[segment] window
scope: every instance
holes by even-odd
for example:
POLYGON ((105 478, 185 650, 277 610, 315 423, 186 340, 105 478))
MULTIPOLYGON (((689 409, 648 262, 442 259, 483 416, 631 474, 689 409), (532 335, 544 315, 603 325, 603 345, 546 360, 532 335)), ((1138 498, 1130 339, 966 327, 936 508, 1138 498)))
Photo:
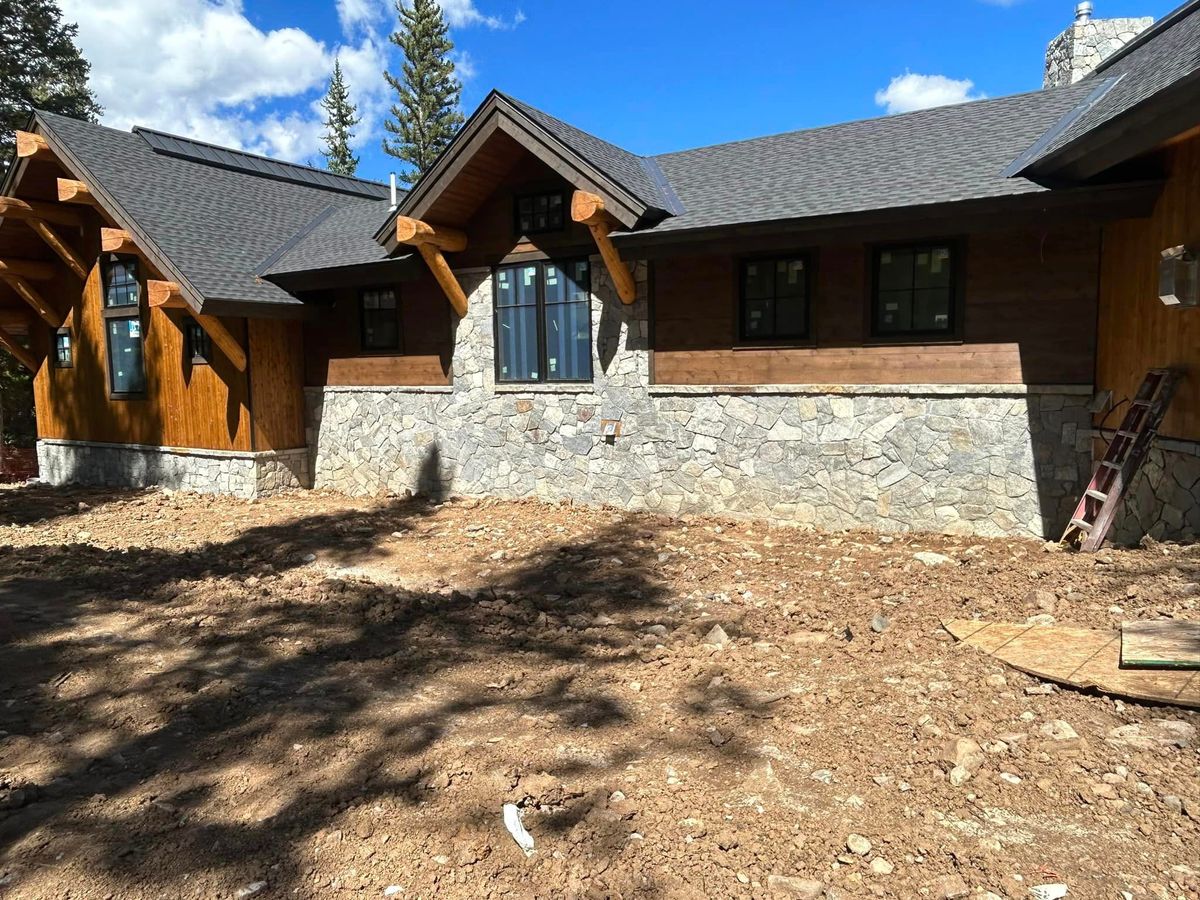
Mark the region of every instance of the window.
POLYGON ((497 380, 503 382, 557 382, 590 381, 592 377, 590 308, 590 268, 587 260, 567 263, 539 262, 497 268, 495 279, 495 315, 497 380))
POLYGON ((60 328, 53 335, 54 357, 53 357, 55 368, 69 368, 73 366, 73 351, 70 331, 66 328, 60 328))
POLYGON ((515 230, 518 235, 529 235, 562 230, 564 226, 564 217, 565 201, 563 192, 551 192, 517 197, 515 203, 515 230))
POLYGON ((364 351, 398 351, 400 347, 400 336, 399 313, 396 292, 392 289, 373 289, 361 291, 360 299, 361 346, 364 351))
POLYGON ((873 333, 877 336, 951 334, 955 327, 955 255, 952 245, 942 243, 922 246, 881 248, 875 252, 873 316, 873 333))
POLYGON ((809 333, 809 261, 803 254, 777 258, 744 260, 741 266, 740 301, 741 340, 794 339, 807 338, 809 333))
POLYGON ((106 342, 111 392, 115 395, 134 395, 144 393, 146 384, 140 312, 140 285, 138 278, 136 258, 114 256, 108 257, 104 269, 104 307, 101 311, 105 321, 106 342))
POLYGON ((193 364, 211 364, 211 342, 209 336, 195 319, 188 317, 183 320, 184 344, 184 350, 185 358, 193 364))

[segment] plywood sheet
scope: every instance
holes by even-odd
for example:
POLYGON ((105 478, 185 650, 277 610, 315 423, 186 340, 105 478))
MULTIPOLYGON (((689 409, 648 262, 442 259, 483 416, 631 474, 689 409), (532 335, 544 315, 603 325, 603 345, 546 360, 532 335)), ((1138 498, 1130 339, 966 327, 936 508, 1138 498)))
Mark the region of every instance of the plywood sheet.
POLYGON ((1200 670, 1200 623, 1168 619, 1154 621, 1128 622, 1122 624, 1121 665, 1124 669, 1167 669, 1200 670))
POLYGON ((1149 702, 1200 708, 1200 671, 1132 670, 1121 668, 1121 637, 1117 631, 1063 627, 957 620, 942 623, 954 637, 1015 668, 1049 681, 1149 702))

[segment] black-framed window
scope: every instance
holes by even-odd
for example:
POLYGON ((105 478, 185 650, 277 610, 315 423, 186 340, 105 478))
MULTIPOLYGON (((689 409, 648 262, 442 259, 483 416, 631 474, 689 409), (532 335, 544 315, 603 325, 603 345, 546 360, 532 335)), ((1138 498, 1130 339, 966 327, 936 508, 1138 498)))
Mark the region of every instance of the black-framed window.
POLYGON ((184 348, 184 357, 193 364, 207 365, 212 363, 211 338, 195 318, 188 317, 183 320, 184 348))
POLYGON ((929 244, 876 248, 874 258, 874 295, 872 299, 872 330, 874 335, 884 337, 910 335, 915 336, 952 334, 956 326, 956 247, 948 241, 929 244))
POLYGON ((573 382, 590 381, 592 377, 590 306, 590 267, 587 259, 567 262, 545 261, 505 266, 496 269, 494 285, 496 376, 499 382, 573 382))
POLYGON ((104 263, 104 307, 102 311, 105 329, 110 389, 113 395, 137 395, 146 392, 146 380, 140 300, 141 289, 136 258, 112 255, 104 263))
POLYGON ((382 289, 367 289, 360 292, 359 299, 361 346, 364 351, 376 352, 387 351, 398 351, 400 347, 400 326, 398 298, 394 289, 384 288, 382 289))
POLYGON ((56 330, 52 335, 54 351, 53 358, 54 366, 58 368, 73 368, 73 351, 72 338, 69 328, 64 327, 56 330))
POLYGON ((522 195, 515 198, 514 205, 514 228, 517 235, 531 235, 562 230, 565 223, 565 194, 561 191, 522 195))
POLYGON ((741 264, 739 299, 740 339, 748 341, 788 339, 806 339, 809 335, 810 281, 810 258, 804 254, 792 254, 786 256, 743 260, 741 264))

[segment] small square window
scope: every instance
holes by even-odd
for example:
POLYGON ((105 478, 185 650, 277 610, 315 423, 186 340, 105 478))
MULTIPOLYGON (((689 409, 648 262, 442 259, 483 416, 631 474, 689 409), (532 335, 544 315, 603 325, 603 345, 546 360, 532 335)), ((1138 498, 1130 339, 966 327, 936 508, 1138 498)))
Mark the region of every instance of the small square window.
POLYGON ((874 259, 874 293, 872 301, 872 331, 875 336, 931 336, 951 334, 954 330, 956 261, 953 247, 947 243, 907 247, 878 249, 874 259))
POLYGON ((514 213, 514 227, 518 237, 563 230, 565 222, 565 195, 560 191, 521 196, 516 199, 514 213))
POLYGON ((189 317, 184 320, 183 325, 185 358, 193 364, 211 365, 211 341, 208 334, 196 320, 189 317))
POLYGON ((66 328, 60 328, 53 335, 54 357, 54 366, 58 368, 73 368, 73 348, 70 330, 66 328))
POLYGON ((808 258, 802 254, 788 257, 744 260, 742 264, 739 300, 740 304, 740 339, 746 341, 803 339, 808 338, 810 266, 808 258))
POLYGON ((398 300, 395 290, 389 288, 364 290, 359 294, 361 335, 361 346, 363 350, 377 352, 400 351, 400 325, 398 300))

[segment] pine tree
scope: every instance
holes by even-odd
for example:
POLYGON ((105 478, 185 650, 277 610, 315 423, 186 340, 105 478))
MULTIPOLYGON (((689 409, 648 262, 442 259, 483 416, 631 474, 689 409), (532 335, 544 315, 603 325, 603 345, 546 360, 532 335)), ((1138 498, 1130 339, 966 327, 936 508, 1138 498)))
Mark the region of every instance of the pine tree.
POLYGON ((339 60, 335 59, 335 65, 326 96, 322 99, 321 104, 326 113, 324 141, 327 149, 321 151, 326 161, 326 170, 339 175, 352 176, 356 175, 359 158, 352 154, 349 144, 354 135, 353 129, 361 120, 356 107, 350 100, 348 88, 343 78, 339 60))
POLYGON ((391 34, 390 41, 401 48, 405 56, 400 79, 385 71, 385 78, 398 95, 399 102, 391 107, 391 117, 383 125, 392 138, 383 140, 384 151, 410 164, 411 170, 401 175, 407 184, 413 184, 427 171, 464 121, 459 105, 461 89, 450 54, 455 46, 448 37, 448 29, 437 0, 411 0, 411 6, 405 5, 405 0, 396 0, 401 29, 391 34))
POLYGON ((94 122, 103 111, 88 85, 90 65, 82 56, 76 44, 78 25, 62 23, 60 10, 55 0, 0 0, 0 174, 11 162, 15 129, 23 127, 32 107, 94 122))

